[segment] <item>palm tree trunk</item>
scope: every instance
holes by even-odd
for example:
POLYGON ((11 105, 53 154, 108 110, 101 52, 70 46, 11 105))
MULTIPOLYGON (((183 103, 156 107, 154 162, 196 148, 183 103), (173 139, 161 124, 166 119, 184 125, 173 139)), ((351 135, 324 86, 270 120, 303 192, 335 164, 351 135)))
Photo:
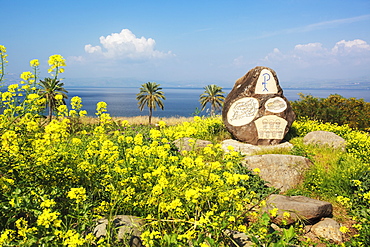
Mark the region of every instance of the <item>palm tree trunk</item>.
POLYGON ((149 107, 149 125, 151 125, 152 113, 152 109, 153 108, 149 107))
POLYGON ((49 124, 51 122, 52 118, 52 109, 51 104, 49 101, 49 106, 48 107, 50 108, 48 109, 49 111, 48 119, 49 117, 49 124))

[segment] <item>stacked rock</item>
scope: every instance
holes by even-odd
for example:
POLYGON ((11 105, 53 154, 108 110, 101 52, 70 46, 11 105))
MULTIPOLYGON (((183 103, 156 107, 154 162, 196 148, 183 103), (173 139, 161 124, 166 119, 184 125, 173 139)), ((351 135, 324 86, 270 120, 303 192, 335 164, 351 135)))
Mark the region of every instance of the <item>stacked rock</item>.
POLYGON ((222 113, 223 121, 228 131, 232 134, 234 138, 240 141, 255 145, 274 145, 280 143, 288 131, 295 119, 295 115, 289 102, 284 96, 277 77, 275 71, 267 67, 258 66, 251 70, 244 76, 237 80, 233 88, 226 98, 224 104, 222 113))

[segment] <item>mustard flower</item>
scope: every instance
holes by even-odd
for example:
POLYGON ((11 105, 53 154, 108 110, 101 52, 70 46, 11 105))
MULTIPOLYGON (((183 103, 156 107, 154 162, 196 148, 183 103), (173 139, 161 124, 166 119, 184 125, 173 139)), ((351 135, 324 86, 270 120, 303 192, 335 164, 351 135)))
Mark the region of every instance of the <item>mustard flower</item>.
POLYGON ((112 119, 109 113, 102 113, 101 115, 100 113, 99 120, 100 118, 100 123, 105 124, 109 123, 111 120, 112 119))
POLYGON ((66 66, 65 61, 65 59, 60 55, 56 54, 49 57, 48 63, 50 67, 50 70, 49 68, 48 73, 50 73, 54 70, 56 69, 57 70, 56 73, 63 73, 63 71, 58 71, 60 67, 65 66, 66 66))
MULTIPOLYGON (((11 240, 15 238, 14 237, 15 232, 14 230, 6 229, 0 236, 0 246, 2 246, 7 243, 11 241, 11 240)), ((0 47, 1 49, 1 45, 0 47)))
POLYGON ((199 189, 190 189, 185 191, 185 199, 194 203, 197 203, 198 201, 197 199, 199 198, 201 194, 199 193, 199 189))
POLYGON ((42 207, 40 208, 49 208, 55 205, 57 203, 52 199, 46 199, 46 200, 42 202, 40 206, 42 207))
POLYGON ((44 209, 42 214, 38 217, 37 222, 38 225, 43 226, 48 229, 51 225, 55 227, 60 227, 62 221, 57 219, 60 213, 56 212, 50 212, 52 211, 48 208, 47 208, 45 209, 44 209))
POLYGON ((360 187, 362 183, 360 180, 352 180, 353 184, 358 187, 360 187))
POLYGON ((80 111, 79 112, 79 116, 82 117, 87 115, 87 111, 86 110, 82 110, 80 111))
POLYGON ((121 122, 121 126, 124 127, 129 127, 130 126, 128 120, 124 120, 121 122))
POLYGON ((352 203, 351 204, 350 198, 345 197, 341 196, 337 196, 337 201, 342 205, 348 208, 349 207, 351 207, 352 203))
POLYGON ((159 127, 162 128, 166 127, 166 123, 163 121, 159 121, 158 124, 159 127))
POLYGON ((283 218, 288 219, 291 217, 290 213, 285 211, 283 214, 283 218))
POLYGON ((2 45, 0 45, 0 54, 5 53, 6 53, 6 47, 2 45))
POLYGON ((339 230, 340 232, 344 233, 344 234, 349 232, 349 229, 345 226, 341 226, 339 230))
POLYGON ((72 109, 77 110, 81 109, 82 105, 81 102, 82 104, 82 99, 80 97, 76 96, 74 96, 71 100, 71 105, 72 109))
POLYGON ((161 137, 161 133, 160 131, 155 129, 151 129, 150 132, 150 137, 155 140, 156 139, 160 138, 161 137))
POLYGON ((32 100, 38 99, 39 97, 39 95, 34 93, 30 94, 27 96, 27 99, 32 100))
POLYGON ((37 232, 37 228, 36 227, 28 228, 28 222, 23 218, 19 218, 15 223, 16 226, 18 230, 17 234, 25 239, 27 239, 27 235, 28 233, 33 234, 31 233, 37 232))
POLYGON ((77 110, 70 110, 68 115, 71 117, 74 117, 78 115, 76 111, 77 110))
POLYGON ((254 168, 253 171, 254 173, 258 175, 259 173, 260 175, 261 170, 257 167, 258 168, 254 168))
POLYGON ((58 115, 59 116, 63 117, 67 115, 67 113, 68 109, 66 105, 61 105, 57 107, 58 115))
POLYGON ((27 80, 34 78, 35 76, 31 73, 33 72, 27 71, 25 72, 23 72, 20 76, 21 79, 25 81, 29 81, 27 80))
POLYGON ((78 203, 85 201, 87 199, 86 192, 85 188, 81 187, 79 188, 71 188, 71 190, 67 193, 67 197, 71 199, 75 199, 77 204, 78 203))
POLYGON ((81 237, 79 233, 74 230, 68 230, 67 233, 64 234, 63 239, 64 237, 63 245, 69 246, 72 247, 81 246, 85 244, 85 240, 81 237))
POLYGON ((276 217, 278 212, 278 208, 274 208, 270 210, 269 209, 270 215, 270 216, 274 218, 275 217, 276 217))
POLYGON ((33 67, 38 67, 40 64, 38 59, 34 59, 30 61, 30 66, 33 67))
POLYGON ((8 91, 1 94, 2 97, 2 100, 3 102, 8 101, 10 101, 11 97, 13 96, 11 92, 8 91))
POLYGON ((82 140, 78 138, 72 138, 72 144, 76 145, 80 145, 82 142, 82 140))
POLYGON ((134 137, 134 141, 135 145, 142 145, 143 143, 143 135, 139 133, 140 134, 138 134, 134 137))
POLYGON ((54 98, 57 100, 63 100, 63 95, 59 94, 57 94, 57 96, 56 94, 54 98))
POLYGON ((98 102, 97 105, 96 110, 99 112, 105 112, 107 107, 107 103, 102 101, 100 102, 98 102))
POLYGON ((19 85, 17 84, 12 84, 8 86, 8 92, 14 93, 16 89, 17 89, 19 85))

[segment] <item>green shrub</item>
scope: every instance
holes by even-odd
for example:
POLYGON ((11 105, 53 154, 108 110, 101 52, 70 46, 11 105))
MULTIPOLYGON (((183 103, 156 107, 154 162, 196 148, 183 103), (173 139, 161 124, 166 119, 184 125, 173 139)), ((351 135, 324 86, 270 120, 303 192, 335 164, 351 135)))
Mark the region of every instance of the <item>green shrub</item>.
POLYGON ((347 124, 352 128, 363 130, 369 129, 370 125, 370 103, 366 102, 362 99, 351 98, 347 99, 337 94, 331 95, 327 98, 319 98, 308 95, 300 94, 300 100, 291 102, 292 107, 298 118, 303 118, 305 117, 311 120, 318 120, 318 121, 334 123, 341 125, 347 124))

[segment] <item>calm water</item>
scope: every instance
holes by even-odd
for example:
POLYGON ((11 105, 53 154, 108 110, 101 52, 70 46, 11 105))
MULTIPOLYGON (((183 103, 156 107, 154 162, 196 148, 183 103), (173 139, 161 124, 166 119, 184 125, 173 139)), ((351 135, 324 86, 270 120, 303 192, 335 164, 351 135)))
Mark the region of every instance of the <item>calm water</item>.
MULTIPOLYGON (((105 101, 108 105, 108 112, 113 116, 131 116, 148 115, 148 109, 146 108, 141 112, 138 108, 136 97, 136 93, 140 92, 138 88, 67 88, 69 99, 70 99, 74 96, 78 96, 82 98, 83 109, 88 111, 88 116, 94 116, 96 111, 96 103, 100 101, 105 101)), ((190 117, 195 111, 197 107, 200 108, 199 99, 199 95, 203 93, 205 89, 199 88, 164 88, 163 91, 165 93, 166 99, 164 102, 164 110, 157 109, 153 114, 154 116, 161 117, 181 116, 190 117)), ((333 89, 332 90, 312 89, 285 89, 284 94, 291 102, 299 99, 298 93, 310 94, 316 97, 326 98, 331 94, 338 94, 348 98, 352 97, 359 98, 363 98, 365 101, 370 102, 370 90, 355 90, 333 89)), ((229 93, 231 89, 224 89, 225 93, 229 93)))

